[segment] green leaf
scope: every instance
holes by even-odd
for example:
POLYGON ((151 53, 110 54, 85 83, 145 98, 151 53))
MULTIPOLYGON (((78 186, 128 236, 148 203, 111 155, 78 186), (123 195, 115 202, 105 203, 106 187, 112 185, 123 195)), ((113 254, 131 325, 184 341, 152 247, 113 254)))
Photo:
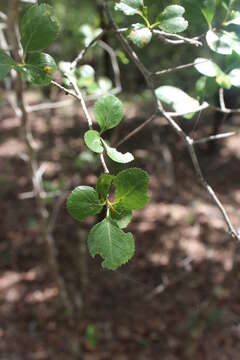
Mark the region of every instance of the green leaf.
POLYGON ((68 211, 75 220, 81 221, 83 220, 89 216, 93 216, 101 212, 103 205, 99 200, 97 192, 91 187, 87 186, 80 186, 76 188, 72 191, 72 192, 68 198, 67 203, 67 207, 68 211))
POLYGON ((240 68, 236 68, 234 69, 228 74, 228 78, 229 78, 232 85, 233 86, 240 88, 240 68))
POLYGON ((229 42, 231 49, 239 55, 240 55, 240 37, 238 33, 232 32, 228 32, 226 33, 227 39, 229 42))
POLYGON ((102 266, 110 270, 115 270, 122 265, 128 262, 128 261, 134 254, 135 249, 133 237, 131 233, 124 233, 111 218, 106 218, 101 222, 95 225, 90 232, 88 238, 88 245, 89 251, 92 257, 95 257, 95 255, 99 255, 105 260, 102 262, 102 266))
POLYGON ((233 24, 236 25, 240 25, 240 12, 238 11, 234 11, 234 9, 231 13, 230 19, 225 25, 233 24))
POLYGON ((146 46, 150 42, 152 38, 152 34, 151 30, 142 24, 138 23, 134 24, 133 24, 128 37, 132 42, 140 48, 142 48, 146 46))
POLYGON ((122 11, 125 15, 129 16, 134 15, 140 15, 142 14, 144 3, 143 5, 143 0, 121 0, 120 2, 115 5, 115 10, 117 10, 122 11))
POLYGON ((108 156, 114 161, 118 163, 124 163, 122 164, 128 163, 134 160, 134 158, 132 154, 128 152, 124 154, 116 150, 116 149, 109 146, 108 146, 106 142, 102 140, 103 143, 106 150, 108 156))
POLYGON ((232 49, 231 45, 229 41, 229 37, 227 33, 222 31, 215 32, 211 30, 209 30, 206 35, 206 40, 208 45, 211 50, 219 54, 226 55, 232 54, 232 49))
POLYGON ((47 47, 54 42, 57 37, 59 33, 59 25, 57 20, 53 13, 53 8, 45 3, 40 5, 34 5, 29 8, 23 17, 20 26, 21 42, 23 47, 24 53, 31 51, 38 51, 43 49, 47 47))
POLYGON ((167 7, 163 11, 158 18, 159 26, 163 31, 170 33, 177 33, 182 32, 187 29, 188 25, 188 21, 186 21, 182 15, 185 13, 185 9, 181 6, 177 5, 171 5, 167 7))
POLYGON ((147 193, 149 180, 147 173, 140 169, 136 168, 130 168, 122 171, 115 177, 114 181, 114 185, 116 189, 116 202, 119 202, 124 207, 130 210, 139 209, 143 208, 148 201, 149 198, 147 193))
POLYGON ((116 127, 121 121, 123 117, 123 106, 120 100, 116 97, 112 95, 108 95, 101 97, 95 104, 94 109, 94 113, 96 120, 100 127, 102 132, 109 129, 116 127))
POLYGON ((208 24, 209 28, 211 28, 211 25, 216 12, 216 1, 214 0, 205 0, 202 7, 201 6, 201 11, 206 20, 208 24))
POLYGON ((120 228, 122 229, 128 226, 132 219, 132 211, 123 207, 120 203, 119 203, 111 209, 110 214, 111 212, 111 218, 116 222, 119 227, 120 228))
POLYGON ((26 74, 27 74, 27 79, 31 82, 37 85, 47 85, 51 84, 52 76, 56 70, 56 65, 55 61, 49 54, 41 53, 33 53, 29 58, 27 62, 23 68, 24 69, 26 74))
POLYGON ((195 64, 195 67, 198 72, 208 77, 215 77, 222 72, 221 71, 221 70, 217 64, 210 60, 205 58, 198 58, 194 60, 195 64))
POLYGON ((159 100, 169 105, 178 113, 186 113, 187 118, 189 118, 189 114, 196 112, 200 105, 198 101, 190 96, 180 89, 172 86, 162 86, 157 89, 156 90, 156 94, 159 100))
POLYGON ((101 175, 98 179, 96 186, 96 189, 101 200, 102 198, 105 202, 105 200, 108 194, 113 181, 115 177, 114 175, 106 174, 101 174, 101 175))
POLYGON ((230 89, 232 85, 231 82, 230 78, 223 72, 220 73, 222 74, 220 74, 216 77, 216 81, 219 86, 226 89, 230 89))
POLYGON ((103 146, 102 145, 101 138, 99 132, 94 130, 88 130, 84 135, 84 140, 89 149, 93 151, 94 152, 98 153, 102 153, 104 150, 103 146))
POLYGON ((100 77, 98 80, 98 85, 102 93, 104 94, 108 92, 112 89, 113 85, 111 80, 109 78, 105 77, 100 77))
POLYGON ((201 97, 202 98, 212 97, 217 91, 219 87, 217 83, 216 82, 216 78, 212 78, 203 76, 201 77, 200 77, 196 83, 196 89, 197 95, 201 97))
POLYGON ((1 49, 0 51, 0 80, 2 80, 10 71, 10 70, 16 66, 16 64, 14 60, 4 52, 1 49))

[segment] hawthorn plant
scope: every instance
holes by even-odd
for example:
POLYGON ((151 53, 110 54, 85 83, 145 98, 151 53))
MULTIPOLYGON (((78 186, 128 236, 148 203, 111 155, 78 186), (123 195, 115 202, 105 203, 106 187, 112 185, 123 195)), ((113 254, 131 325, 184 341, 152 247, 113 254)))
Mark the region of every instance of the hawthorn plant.
MULTIPOLYGON (((220 210, 232 236, 239 239, 239 235, 233 227, 223 206, 213 190, 205 181, 194 148, 194 141, 188 137, 175 121, 174 116, 183 116, 190 120, 195 114, 205 108, 211 107, 211 100, 217 91, 240 86, 240 40, 237 30, 240 25, 240 12, 234 9, 234 1, 230 0, 228 4, 224 1, 204 1, 198 3, 199 10, 206 22, 207 30, 205 35, 191 39, 180 35, 190 26, 185 17, 185 8, 177 4, 166 6, 156 18, 151 18, 149 9, 142 0, 120 0, 114 5, 114 10, 134 19, 138 18, 138 22, 133 21, 126 32, 126 36, 120 30, 115 22, 107 0, 103 3, 110 26, 102 32, 113 29, 124 49, 143 75, 157 105, 155 111, 163 116, 186 144, 198 177, 220 210), (190 96, 182 89, 165 84, 155 89, 152 79, 165 73, 175 72, 178 67, 160 71, 155 74, 150 73, 141 62, 133 47, 141 49, 150 45, 153 36, 173 45, 185 43, 195 46, 205 46, 209 54, 208 58, 200 56, 191 63, 178 66, 183 69, 193 66, 201 76, 195 86, 195 97, 190 96), (218 7, 223 8, 225 16, 216 29, 214 22, 218 7), (214 54, 226 57, 220 66, 214 58, 214 54), (162 103, 169 109, 174 112, 167 112, 163 107, 162 103)), ((134 210, 142 209, 149 200, 148 191, 149 177, 146 172, 139 168, 129 167, 115 175, 109 173, 105 160, 106 155, 111 161, 123 164, 134 162, 134 156, 129 152, 123 154, 109 144, 105 137, 105 133, 118 126, 123 119, 123 106, 120 100, 111 93, 111 86, 108 81, 103 87, 94 81, 94 70, 87 65, 83 68, 77 68, 77 61, 59 64, 65 76, 64 87, 53 80, 53 76, 57 68, 56 63, 52 56, 42 51, 55 41, 59 33, 59 24, 53 12, 53 8, 46 4, 30 6, 20 22, 20 30, 22 53, 21 62, 17 62, 5 52, 0 51, 0 79, 4 78, 12 69, 21 73, 24 79, 36 85, 43 86, 53 84, 72 95, 80 101, 90 128, 84 135, 84 140, 87 147, 101 158, 104 172, 100 174, 95 188, 83 185, 79 186, 72 191, 67 200, 67 208, 72 217, 78 221, 84 221, 87 217, 96 215, 104 211, 106 217, 89 231, 88 246, 91 256, 99 255, 103 258, 102 266, 110 270, 115 270, 133 257, 135 247, 133 235, 122 230, 131 222, 134 210), (99 95, 94 107, 94 128, 81 91, 94 91, 99 95), (89 82, 91 76, 91 87, 89 82)), ((101 36, 97 30, 96 38, 90 39, 85 50, 96 42, 101 36)), ((224 99, 221 99, 221 107, 217 111, 228 112, 234 111, 225 107, 224 99)))

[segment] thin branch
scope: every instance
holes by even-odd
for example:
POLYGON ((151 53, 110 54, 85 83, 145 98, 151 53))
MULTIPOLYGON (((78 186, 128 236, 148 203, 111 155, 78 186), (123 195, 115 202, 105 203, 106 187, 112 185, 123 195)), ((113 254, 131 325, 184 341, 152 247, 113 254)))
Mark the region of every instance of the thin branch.
POLYGON ((106 31, 107 30, 104 30, 102 31, 83 48, 79 54, 73 61, 71 64, 71 70, 74 70, 78 64, 83 58, 88 50, 90 48, 100 39, 102 38, 106 31))
POLYGON ((222 111, 222 112, 226 112, 227 109, 225 105, 224 94, 224 90, 225 89, 221 88, 219 90, 219 97, 220 107, 222 111))
POLYGON ((81 104, 82 109, 88 123, 89 129, 92 129, 92 120, 89 113, 85 102, 82 94, 79 87, 78 86, 75 78, 71 75, 68 74, 66 75, 68 79, 72 85, 77 95, 77 97, 81 104))
POLYGON ((186 146, 192 161, 198 179, 202 185, 207 191, 218 208, 221 213, 230 233, 232 237, 240 241, 240 235, 237 231, 233 226, 229 217, 224 207, 221 202, 212 188, 205 179, 202 172, 195 150, 194 146, 194 142, 182 129, 174 120, 163 108, 162 104, 157 97, 155 91, 154 86, 150 78, 151 76, 148 71, 136 55, 135 53, 121 33, 120 35, 117 31, 118 28, 114 20, 107 0, 104 0, 104 4, 106 12, 107 17, 111 26, 116 30, 116 35, 124 49, 125 49, 131 59, 137 67, 144 77, 149 88, 155 101, 157 109, 156 110, 166 119, 168 123, 176 133, 184 142, 186 146))
POLYGON ((201 41, 198 40, 198 38, 190 38, 184 37, 178 34, 173 34, 158 30, 154 29, 156 30, 153 30, 153 33, 158 35, 164 40, 172 44, 180 44, 187 43, 198 47, 203 45, 201 41))
MULTIPOLYGON (((48 253, 48 261, 58 287, 63 305, 70 311, 72 311, 72 307, 65 286, 64 280, 60 274, 57 259, 57 251, 53 237, 49 235, 47 231, 48 213, 43 200, 41 196, 43 192, 42 176, 45 168, 39 166, 34 148, 32 144, 29 122, 29 119, 24 99, 24 82, 21 73, 18 72, 15 84, 15 89, 17 101, 16 109, 16 114, 18 114, 21 120, 21 127, 25 144, 26 144, 28 156, 30 173, 32 180, 33 187, 40 218, 40 227, 43 238, 46 242, 48 253)), ((9 2, 8 17, 8 30, 9 40, 14 50, 13 55, 16 61, 20 61, 20 48, 18 38, 18 29, 17 25, 19 5, 19 0, 13 0, 9 2)))
POLYGON ((151 122, 157 117, 156 113, 152 115, 149 118, 136 128, 124 137, 121 141, 117 143, 116 147, 117 147, 124 143, 128 140, 134 136, 143 129, 151 122))
POLYGON ((229 132, 227 133, 220 134, 209 136, 210 137, 205 137, 201 139, 197 140, 194 140, 194 145, 205 143, 211 141, 226 139, 226 138, 238 135, 238 132, 229 132))
POLYGON ((158 71, 152 74, 153 78, 154 76, 156 77, 181 70, 183 70, 206 62, 210 60, 203 60, 198 62, 193 62, 186 64, 170 68, 158 71))
POLYGON ((116 54, 112 47, 108 44, 101 40, 99 41, 98 42, 99 46, 103 48, 109 55, 110 56, 113 70, 115 82, 115 85, 116 89, 115 89, 118 93, 122 91, 122 87, 120 77, 120 71, 116 54))
POLYGON ((198 108, 194 108, 193 110, 189 110, 184 112, 165 112, 166 115, 173 118, 176 117, 182 117, 189 114, 194 113, 196 113, 208 108, 209 108, 209 104, 207 102, 203 102, 198 108))

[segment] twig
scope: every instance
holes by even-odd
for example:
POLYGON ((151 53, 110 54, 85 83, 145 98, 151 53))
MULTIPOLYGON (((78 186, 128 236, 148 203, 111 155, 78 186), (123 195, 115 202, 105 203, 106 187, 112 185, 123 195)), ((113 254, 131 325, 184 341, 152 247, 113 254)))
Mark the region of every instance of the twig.
POLYGON ((176 117, 181 117, 192 113, 196 113, 201 111, 210 107, 208 103, 207 102, 203 102, 198 108, 194 108, 193 110, 189 110, 184 112, 165 112, 166 115, 173 118, 176 117))
POLYGON ((184 37, 178 34, 173 34, 158 30, 154 29, 153 32, 155 34, 160 35, 161 38, 167 42, 174 44, 180 44, 187 43, 198 47, 201 46, 202 46, 202 42, 199 41, 198 38, 190 38, 184 37), (174 40, 171 40, 172 39, 174 40))
POLYGON ((226 109, 224 97, 224 90, 225 89, 221 88, 219 90, 219 97, 220 107, 222 112, 226 112, 227 109, 226 109))
POLYGON ((85 47, 73 61, 71 64, 71 70, 74 70, 78 64, 83 58, 88 50, 90 48, 100 39, 102 38, 106 31, 107 30, 104 30, 100 33, 85 46, 85 47))
MULTIPOLYGON (((72 85, 73 87, 75 92, 71 91, 68 91, 68 93, 79 100, 81 104, 82 109, 88 123, 89 130, 90 129, 92 129, 93 123, 90 115, 87 108, 85 101, 81 92, 74 77, 70 74, 66 74, 66 76, 72 85)), ((100 154, 100 159, 105 173, 109 173, 103 154, 100 154)), ((65 91, 68 90, 54 81, 52 81, 52 84, 59 87, 61 89, 65 91)))
POLYGON ((124 137, 121 141, 117 143, 117 147, 124 143, 128 140, 134 136, 143 129, 151 122, 157 117, 156 113, 152 115, 149 118, 136 128, 124 137))
POLYGON ((158 71, 154 73, 152 73, 152 76, 155 77, 161 76, 166 74, 174 72, 185 69, 192 67, 196 65, 204 63, 210 60, 204 60, 197 62, 193 62, 186 64, 170 68, 158 71))
MULTIPOLYGON (((156 110, 166 119, 168 123, 176 133, 184 142, 186 146, 190 156, 197 176, 199 181, 209 194, 221 213, 226 224, 229 232, 232 237, 240 241, 240 235, 237 231, 233 226, 227 213, 224 207, 221 202, 212 188, 205 179, 202 172, 195 150, 194 146, 194 142, 182 129, 167 112, 165 112, 161 103, 157 97, 155 91, 154 86, 151 80, 151 75, 142 63, 136 54, 123 36, 123 35, 116 32, 116 35, 120 42, 122 46, 126 51, 132 60, 144 77, 149 88, 155 101, 157 109, 156 110)), ((106 12, 106 15, 109 21, 111 27, 112 27, 116 30, 118 28, 114 20, 107 0, 103 0, 106 12)))
POLYGON ((217 134, 219 135, 214 135, 197 140, 194 140, 194 145, 205 143, 211 141, 226 139, 226 138, 238 135, 238 132, 227 132, 229 133, 217 134))
POLYGON ((110 45, 101 40, 99 41, 98 42, 99 46, 103 48, 106 52, 107 51, 111 59, 112 66, 114 75, 115 83, 115 93, 118 93, 122 91, 122 87, 120 77, 120 71, 118 63, 117 57, 114 51, 110 45))

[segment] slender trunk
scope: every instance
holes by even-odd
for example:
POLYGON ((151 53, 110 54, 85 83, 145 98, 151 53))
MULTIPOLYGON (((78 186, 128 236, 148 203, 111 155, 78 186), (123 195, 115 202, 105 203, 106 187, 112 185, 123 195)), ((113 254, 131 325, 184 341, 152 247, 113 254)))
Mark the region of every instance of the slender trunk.
MULTIPOLYGON (((21 136, 26 145, 29 165, 29 171, 32 181, 36 199, 36 203, 39 214, 39 218, 40 232, 42 237, 46 243, 48 255, 48 262, 52 273, 58 287, 60 296, 63 304, 70 314, 72 313, 72 307, 70 299, 69 299, 64 280, 61 276, 59 269, 57 258, 57 250, 52 236, 48 231, 48 213, 41 195, 43 192, 43 188, 42 179, 39 170, 39 166, 33 142, 30 126, 29 118, 24 101, 24 82, 21 74, 17 72, 17 76, 14 82, 16 96, 17 106, 21 114, 21 136)), ((13 56, 17 62, 21 62, 18 35, 18 26, 19 0, 10 0, 8 6, 8 40, 13 49, 12 52, 13 56)))

